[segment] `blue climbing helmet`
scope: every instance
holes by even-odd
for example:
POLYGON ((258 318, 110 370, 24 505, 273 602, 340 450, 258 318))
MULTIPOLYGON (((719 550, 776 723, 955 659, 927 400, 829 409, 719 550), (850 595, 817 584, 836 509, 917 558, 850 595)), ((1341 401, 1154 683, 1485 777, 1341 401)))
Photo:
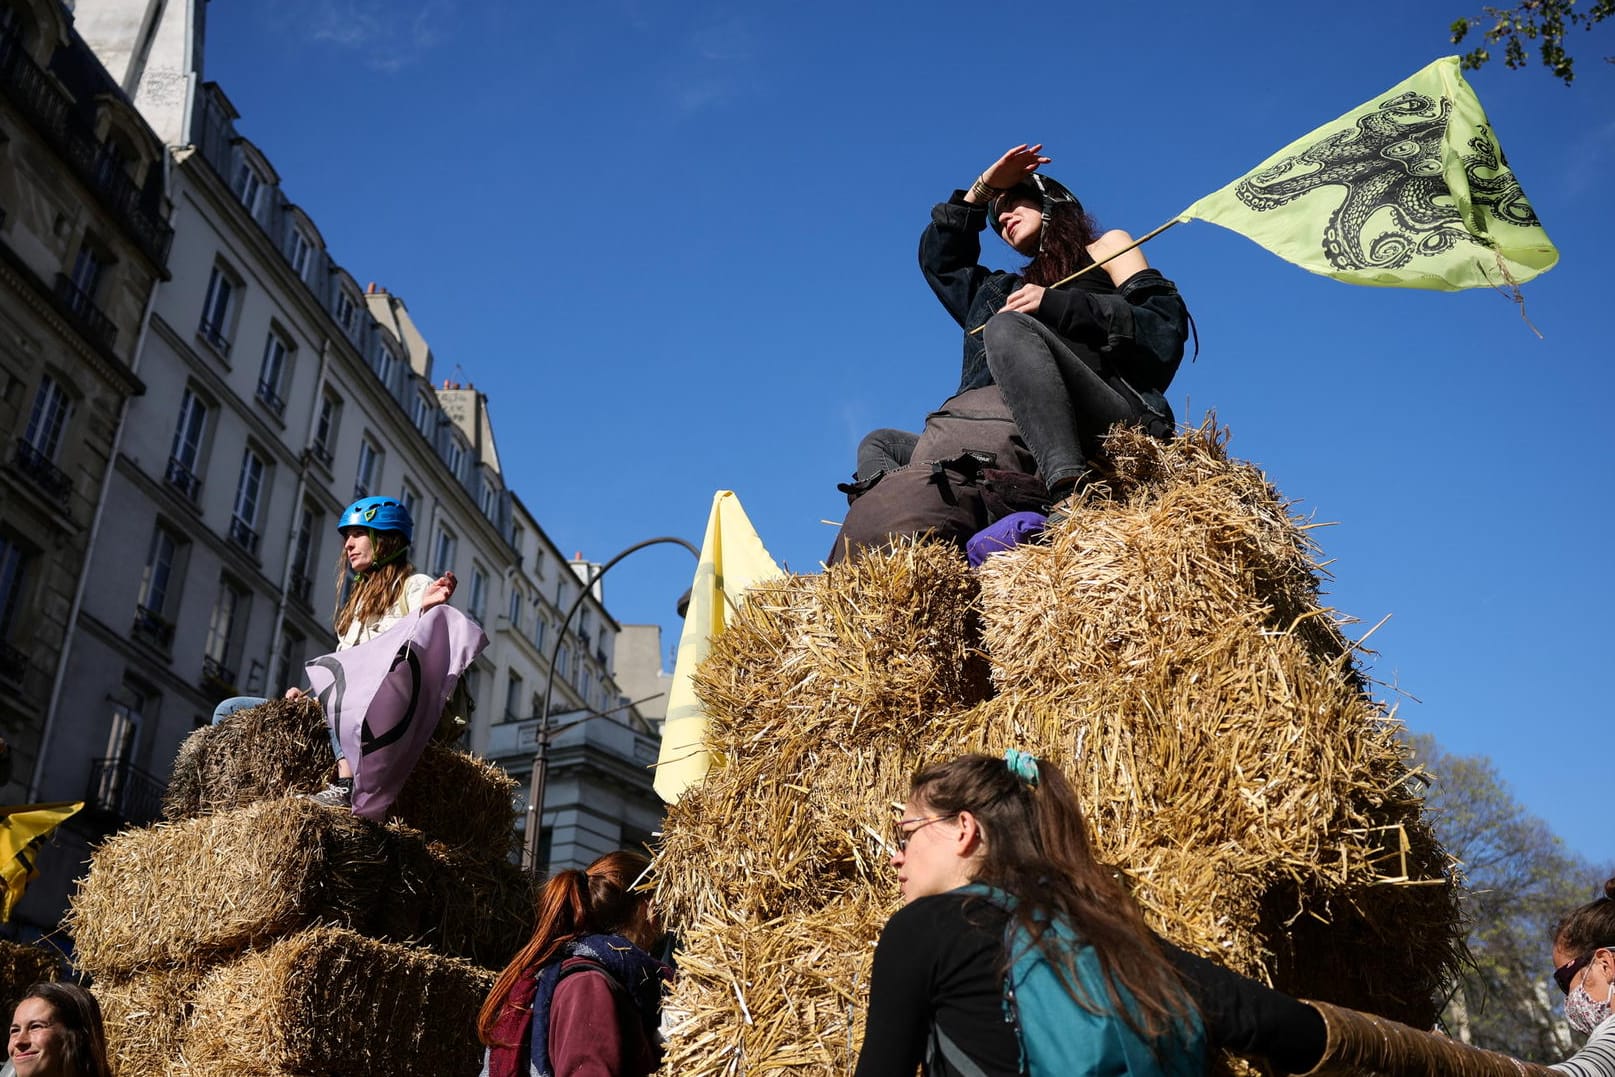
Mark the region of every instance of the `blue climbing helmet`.
POLYGON ((402 534, 406 546, 413 541, 413 521, 406 507, 394 497, 374 496, 358 499, 345 509, 338 521, 337 527, 339 531, 349 527, 362 527, 374 532, 394 531, 402 534))

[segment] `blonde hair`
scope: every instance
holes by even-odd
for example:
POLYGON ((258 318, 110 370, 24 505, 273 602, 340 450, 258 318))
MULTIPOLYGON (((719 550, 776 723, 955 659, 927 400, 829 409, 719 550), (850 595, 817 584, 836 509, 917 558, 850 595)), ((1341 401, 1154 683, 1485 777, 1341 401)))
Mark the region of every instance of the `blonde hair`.
POLYGON ((402 594, 405 583, 414 572, 414 566, 402 555, 408 545, 399 531, 371 531, 374 561, 370 570, 360 573, 351 571, 345 554, 340 555, 336 591, 338 599, 333 615, 333 629, 339 638, 345 636, 353 624, 368 625, 378 621, 392 610, 402 594))

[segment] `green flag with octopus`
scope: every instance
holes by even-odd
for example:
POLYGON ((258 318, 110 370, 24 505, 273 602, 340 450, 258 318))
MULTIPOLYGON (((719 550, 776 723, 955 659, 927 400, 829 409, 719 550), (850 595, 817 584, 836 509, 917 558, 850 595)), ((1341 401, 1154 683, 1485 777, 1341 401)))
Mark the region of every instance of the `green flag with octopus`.
POLYGON ((1245 235, 1275 254, 1316 273, 1355 284, 1451 290, 1488 286, 1510 288, 1552 268, 1559 256, 1507 164, 1477 97, 1462 77, 1457 56, 1432 63, 1406 81, 1279 151, 1250 173, 1188 207, 1175 221, 1206 220, 1245 235))

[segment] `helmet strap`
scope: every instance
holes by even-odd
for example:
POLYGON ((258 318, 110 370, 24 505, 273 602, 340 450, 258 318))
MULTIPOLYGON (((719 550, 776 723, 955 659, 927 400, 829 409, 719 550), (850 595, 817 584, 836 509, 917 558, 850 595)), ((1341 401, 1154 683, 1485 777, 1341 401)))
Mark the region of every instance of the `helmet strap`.
MULTIPOLYGON (((367 569, 354 571, 352 578, 353 583, 361 583, 373 570, 400 559, 408 552, 409 546, 406 542, 393 552, 382 557, 374 558, 367 569)), ((367 533, 371 539, 373 551, 379 544, 379 533, 373 529, 367 529, 367 533)))

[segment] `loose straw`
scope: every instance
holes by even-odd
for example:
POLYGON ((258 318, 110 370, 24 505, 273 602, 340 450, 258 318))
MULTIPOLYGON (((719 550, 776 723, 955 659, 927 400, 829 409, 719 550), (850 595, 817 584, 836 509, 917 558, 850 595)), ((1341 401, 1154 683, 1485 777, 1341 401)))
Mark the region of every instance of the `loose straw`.
MULTIPOLYGON (((1092 270, 1104 265, 1115 258, 1136 248, 1173 226, 1182 222, 1182 218, 1175 218, 1156 228, 1127 246, 1073 273, 1047 287, 1057 288, 1092 270)), ((980 333, 986 326, 982 325, 970 330, 968 336, 980 333)))

